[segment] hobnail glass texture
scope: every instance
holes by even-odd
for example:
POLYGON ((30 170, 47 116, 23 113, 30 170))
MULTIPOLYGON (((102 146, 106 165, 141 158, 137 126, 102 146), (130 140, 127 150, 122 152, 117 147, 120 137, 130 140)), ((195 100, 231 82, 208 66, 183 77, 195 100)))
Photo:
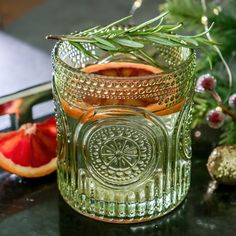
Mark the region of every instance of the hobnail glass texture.
MULTIPOLYGON (((82 73, 80 68, 95 63, 94 59, 88 57, 66 42, 60 42, 55 47, 52 54, 54 74, 53 79, 53 90, 57 123, 58 157, 58 184, 61 194, 67 203, 78 212, 89 217, 108 222, 123 223, 129 223, 140 222, 156 218, 167 213, 179 205, 186 196, 190 182, 191 141, 190 134, 191 110, 195 81, 194 73, 195 65, 195 55, 190 49, 154 45, 151 52, 165 72, 150 75, 131 77, 116 77, 82 73)), ((98 50, 87 43, 86 48, 92 52, 98 50)), ((114 59, 110 57, 101 60, 101 64, 114 59)))

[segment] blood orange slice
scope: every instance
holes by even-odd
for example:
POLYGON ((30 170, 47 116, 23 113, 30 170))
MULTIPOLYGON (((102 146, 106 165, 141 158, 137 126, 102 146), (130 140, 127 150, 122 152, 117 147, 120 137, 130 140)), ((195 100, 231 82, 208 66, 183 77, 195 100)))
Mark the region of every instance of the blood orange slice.
POLYGON ((18 116, 20 111, 20 107, 22 103, 22 99, 16 99, 18 100, 11 101, 4 104, 0 105, 0 115, 8 114, 12 114, 15 113, 17 117, 18 116))
POLYGON ((22 125, 18 131, 12 131, 0 134, 0 167, 12 173, 25 177, 38 177, 46 175, 51 173, 56 170, 56 124, 54 117, 46 120, 46 121, 39 123, 30 123, 22 125))
MULTIPOLYGON (((106 106, 113 105, 130 106, 139 107, 154 113, 160 116, 167 115, 179 111, 185 101, 182 101, 170 107, 166 108, 166 104, 159 104, 154 101, 153 98, 133 99, 128 99, 124 100, 120 99, 115 99, 97 98, 92 96, 88 96, 83 99, 84 104, 86 104, 83 108, 78 103, 78 106, 71 107, 66 101, 62 99, 62 104, 66 113, 70 116, 76 119, 80 117, 86 109, 87 104, 88 109, 91 109, 97 106, 106 106)), ((88 73, 96 74, 100 75, 126 78, 136 76, 142 76, 160 73, 164 70, 149 65, 137 63, 123 62, 111 62, 111 63, 91 65, 82 69, 81 71, 88 73)), ((170 81, 175 83, 175 77, 170 81)))
POLYGON ((103 64, 96 64, 86 67, 82 69, 83 72, 96 74, 108 76, 119 76, 123 77, 140 76, 148 75, 162 72, 163 70, 160 69, 149 65, 137 63, 123 62, 109 62, 111 63, 103 64))

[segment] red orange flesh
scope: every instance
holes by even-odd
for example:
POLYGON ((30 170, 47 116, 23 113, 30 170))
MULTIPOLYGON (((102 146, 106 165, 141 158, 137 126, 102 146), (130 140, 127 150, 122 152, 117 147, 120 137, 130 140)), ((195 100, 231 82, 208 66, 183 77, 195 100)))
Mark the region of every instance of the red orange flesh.
POLYGON ((29 177, 36 177, 43 176, 52 172, 56 169, 56 129, 55 118, 50 118, 42 123, 32 124, 31 123, 22 125, 18 131, 12 131, 0 134, 0 167, 12 173, 16 174, 20 176, 29 177))
MULTIPOLYGON (((159 68, 144 64, 124 62, 113 62, 105 64, 97 64, 86 67, 80 70, 87 73, 91 73, 100 75, 117 77, 123 77, 142 76, 160 73, 160 72, 164 71, 159 68)), ((84 99, 84 103, 86 103, 90 110, 97 106, 104 106, 115 105, 132 106, 142 108, 160 116, 167 115, 176 112, 180 110, 184 102, 184 100, 168 108, 167 109, 165 104, 160 105, 156 103, 151 99, 137 100, 139 99, 133 100, 105 99, 101 99, 93 97, 89 97, 84 99)), ((79 106, 75 106, 73 107, 68 104, 63 98, 62 100, 62 105, 66 113, 73 118, 77 119, 84 113, 85 109, 79 106)))

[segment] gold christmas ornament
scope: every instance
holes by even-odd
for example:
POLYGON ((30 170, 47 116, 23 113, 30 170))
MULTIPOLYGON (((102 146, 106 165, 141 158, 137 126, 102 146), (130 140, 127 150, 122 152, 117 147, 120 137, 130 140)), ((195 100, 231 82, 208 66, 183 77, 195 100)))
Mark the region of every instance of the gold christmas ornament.
POLYGON ((208 159, 207 167, 210 175, 215 180, 219 183, 222 184, 232 185, 236 185, 236 146, 219 146, 214 149, 213 150, 208 159))

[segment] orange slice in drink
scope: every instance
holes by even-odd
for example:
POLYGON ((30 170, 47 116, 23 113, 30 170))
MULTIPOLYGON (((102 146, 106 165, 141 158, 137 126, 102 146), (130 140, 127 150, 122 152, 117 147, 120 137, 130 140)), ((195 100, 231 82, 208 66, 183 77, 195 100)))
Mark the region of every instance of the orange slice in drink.
POLYGON ((46 175, 51 173, 56 170, 56 128, 55 117, 48 119, 44 122, 32 124, 30 123, 22 125, 19 130, 2 133, 0 135, 0 167, 7 171, 23 177, 38 177, 46 175))
MULTIPOLYGON (((105 64, 99 64, 91 65, 82 69, 81 71, 88 73, 96 74, 104 76, 117 77, 125 78, 143 76, 155 74, 162 72, 164 70, 149 65, 136 63, 124 62, 112 62, 105 64)), ((84 99, 84 103, 86 104, 90 111, 97 106, 108 106, 115 105, 139 107, 161 116, 170 114, 179 111, 182 106, 184 101, 167 108, 165 104, 157 104, 153 98, 135 99, 128 99, 124 100, 120 99, 103 99, 90 96, 84 99)), ((66 113, 73 118, 77 119, 88 109, 79 105, 75 107, 71 107, 66 101, 62 99, 62 104, 66 113)), ((172 80, 175 81, 174 77, 172 80)))
POLYGON ((154 74, 164 71, 159 68, 154 67, 149 65, 136 63, 124 62, 110 62, 112 63, 102 64, 96 64, 86 67, 82 69, 83 72, 96 74, 108 76, 125 77, 138 76, 142 76, 154 74))

